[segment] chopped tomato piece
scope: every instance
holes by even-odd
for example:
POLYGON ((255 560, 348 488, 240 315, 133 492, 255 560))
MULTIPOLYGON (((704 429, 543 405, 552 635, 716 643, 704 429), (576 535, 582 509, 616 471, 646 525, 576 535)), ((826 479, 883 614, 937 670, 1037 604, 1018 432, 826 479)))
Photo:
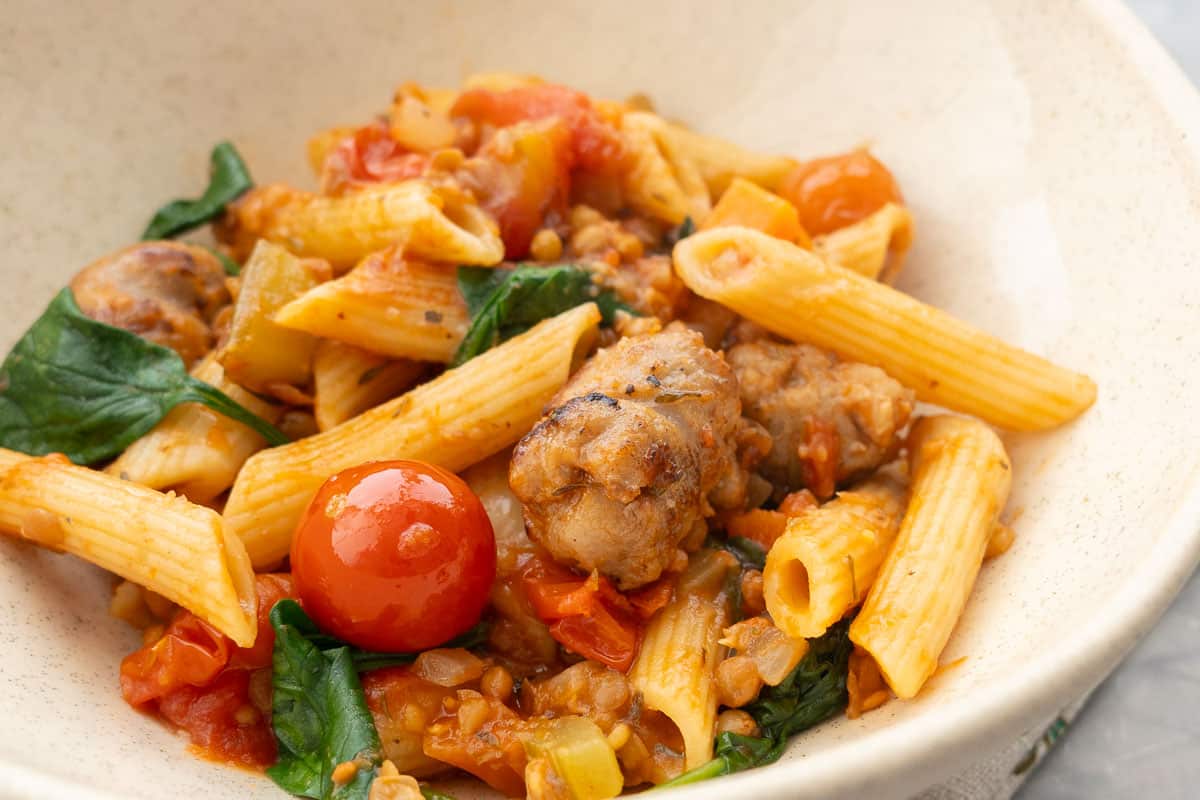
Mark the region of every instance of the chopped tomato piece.
POLYGON ((903 203, 899 187, 889 170, 864 148, 841 155, 816 159, 798 165, 783 181, 778 192, 798 209, 800 223, 810 235, 821 235, 857 222, 878 210, 889 202, 903 203))
POLYGON ((160 698, 184 686, 202 686, 210 683, 228 663, 232 642, 210 625, 189 612, 180 611, 158 641, 131 654, 123 660, 120 671, 122 691, 126 701, 133 705, 141 705, 160 698))
POLYGON ((323 191, 328 194, 337 194, 377 183, 393 183, 420 176, 425 172, 430 160, 428 155, 409 151, 392 137, 388 125, 382 121, 360 128, 335 146, 326 158, 322 169, 321 182, 323 191))
POLYGON ((617 129, 603 118, 587 95, 564 86, 551 84, 541 84, 502 91, 474 89, 463 92, 458 98, 451 110, 451 116, 469 118, 479 123, 503 127, 523 121, 531 121, 555 117, 563 120, 570 130, 574 166, 590 172, 613 174, 623 169, 626 155, 624 144, 617 129))
POLYGON ((250 683, 260 671, 230 669, 224 671, 210 684, 202 687, 184 686, 166 695, 158 703, 158 711, 167 721, 188 732, 190 741, 207 755, 222 761, 250 767, 265 767, 274 762, 277 754, 275 737, 268 720, 269 708, 260 708, 251 701, 250 683))
POLYGON ((527 257, 533 237, 550 211, 556 211, 561 218, 565 218, 570 184, 571 143, 569 130, 561 120, 551 119, 533 123, 521 123, 500 131, 485 143, 476 156, 464 165, 468 183, 480 199, 480 205, 494 217, 498 223, 508 259, 513 260, 527 257))
POLYGON ((524 569, 524 583, 526 594, 539 618, 548 623, 551 636, 569 650, 618 670, 627 671, 636 653, 644 621, 669 602, 673 591, 673 576, 666 577, 629 595, 620 593, 608 579, 595 573, 583 578, 543 558, 529 560, 524 569))
POLYGON ((256 591, 258 599, 258 632, 254 646, 242 649, 202 619, 187 611, 179 611, 160 639, 127 656, 121 664, 120 679, 123 696, 131 706, 157 711, 163 718, 187 732, 192 743, 217 759, 247 766, 267 766, 275 760, 275 740, 269 724, 269 698, 254 703, 251 681, 268 681, 274 637, 269 621, 270 610, 279 599, 293 595, 290 575, 256 575, 256 591))

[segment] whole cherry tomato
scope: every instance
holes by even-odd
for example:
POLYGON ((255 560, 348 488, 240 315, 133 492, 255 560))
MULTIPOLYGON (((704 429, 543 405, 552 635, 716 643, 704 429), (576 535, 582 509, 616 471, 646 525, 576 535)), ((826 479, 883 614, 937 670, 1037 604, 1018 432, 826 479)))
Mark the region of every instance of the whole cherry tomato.
POLYGON ((468 630, 480 617, 494 579, 496 557, 493 530, 480 500, 458 476, 435 466, 414 461, 391 461, 365 464, 342 471, 327 481, 316 494, 297 530, 291 549, 292 578, 303 607, 322 629, 362 648, 387 652, 413 652, 436 646, 468 630))
POLYGON ((809 235, 818 236, 857 222, 875 212, 889 202, 903 202, 900 190, 891 172, 865 149, 858 149, 845 154, 811 160, 800 164, 785 177, 777 192, 797 207, 801 224, 809 235))

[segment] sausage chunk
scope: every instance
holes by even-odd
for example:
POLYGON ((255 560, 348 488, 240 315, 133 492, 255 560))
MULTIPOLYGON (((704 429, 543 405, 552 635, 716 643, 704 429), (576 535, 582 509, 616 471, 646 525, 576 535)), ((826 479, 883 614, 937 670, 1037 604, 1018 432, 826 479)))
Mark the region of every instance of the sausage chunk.
POLYGON ((83 313, 95 320, 119 327, 174 350, 189 365, 206 354, 215 344, 211 323, 217 311, 231 300, 225 285, 225 273, 219 260, 206 249, 177 242, 157 241, 136 244, 100 259, 80 271, 70 283, 73 294, 83 313))
POLYGON ((552 402, 552 409, 516 447, 510 469, 510 486, 523 504, 530 537, 560 562, 585 571, 598 570, 626 590, 657 580, 681 546, 698 546, 706 531, 705 518, 713 514, 713 500, 722 506, 742 501, 749 472, 738 459, 739 444, 761 443, 742 418, 734 375, 721 356, 705 347, 699 334, 676 324, 658 333, 625 339, 601 351, 572 378, 552 402))
POLYGON ((913 411, 914 395, 880 369, 865 364, 839 361, 834 355, 808 345, 779 343, 763 339, 733 345, 725 355, 736 375, 745 415, 766 427, 774 442, 767 457, 759 465, 759 472, 775 486, 778 495, 805 487, 822 499, 830 497, 838 485, 866 473, 894 457, 900 445, 902 431, 913 411))

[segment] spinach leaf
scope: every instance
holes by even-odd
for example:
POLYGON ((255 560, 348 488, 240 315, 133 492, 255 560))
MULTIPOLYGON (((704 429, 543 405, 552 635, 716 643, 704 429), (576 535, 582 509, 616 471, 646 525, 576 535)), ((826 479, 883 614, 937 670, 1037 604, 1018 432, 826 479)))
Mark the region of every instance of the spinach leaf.
POLYGON ((763 546, 754 540, 743 537, 731 537, 719 543, 719 546, 734 555, 744 569, 756 569, 760 571, 764 570, 767 553, 763 546))
POLYGON ((674 233, 674 240, 677 242, 690 236, 696 232, 697 228, 693 219, 689 214, 683 221, 674 233))
POLYGON ((232 276, 236 276, 240 274, 241 268, 238 263, 218 249, 206 246, 205 249, 209 250, 220 262, 226 274, 232 276))
POLYGON ((267 770, 267 776, 288 793, 318 800, 365 800, 382 758, 381 746, 348 646, 322 650, 288 620, 304 614, 293 601, 281 601, 271 610, 270 619, 276 635, 273 654, 273 706, 272 723, 278 744, 279 761, 267 770), (348 783, 339 785, 333 784, 332 773, 337 764, 357 760, 362 766, 348 783), (291 612, 284 603, 296 607, 291 612))
POLYGON ((521 264, 514 269, 459 267, 458 283, 473 320, 450 366, 458 366, 498 344, 529 329, 542 320, 589 301, 596 302, 606 324, 611 324, 617 310, 632 311, 619 301, 612 292, 601 290, 592 280, 591 273, 579 266, 567 264, 545 267, 521 264))
MULTIPOLYGON (((272 620, 278 619, 280 623, 288 625, 321 651, 326 652, 341 648, 346 648, 357 671, 364 672, 387 667, 412 664, 418 653, 384 653, 361 650, 321 631, 295 600, 285 599, 277 602, 272 611, 272 620)), ((481 622, 463 634, 440 646, 448 648, 473 648, 482 644, 487 639, 487 625, 481 622)))
POLYGON ((210 183, 202 196, 196 199, 181 199, 170 202, 157 211, 142 235, 142 240, 153 240, 169 238, 197 227, 211 220, 223 212, 226 205, 236 199, 253 185, 246 165, 231 143, 226 141, 218 144, 213 148, 210 158, 210 183))
POLYGON ((757 738, 725 732, 717 740, 714 759, 655 788, 680 786, 774 762, 781 756, 791 736, 816 725, 845 709, 848 699, 846 684, 849 656, 853 648, 849 638, 850 618, 831 627, 823 636, 810 641, 810 650, 789 676, 776 687, 765 687, 757 700, 742 709, 754 717, 760 728, 757 738))
POLYGON ((0 446, 36 456, 59 451, 76 463, 88 464, 112 458, 149 430, 178 403, 199 402, 259 432, 272 446, 287 443, 285 435, 214 387, 190 376, 177 353, 124 330, 90 319, 80 311, 69 288, 61 291, 14 347, 0 366, 0 446))

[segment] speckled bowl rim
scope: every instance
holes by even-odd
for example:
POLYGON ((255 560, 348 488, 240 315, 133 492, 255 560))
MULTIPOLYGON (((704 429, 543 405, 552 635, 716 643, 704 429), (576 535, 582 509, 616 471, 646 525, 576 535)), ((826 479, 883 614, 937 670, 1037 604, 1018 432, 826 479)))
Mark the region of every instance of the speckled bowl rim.
MULTIPOLYGON (((814 757, 798 756, 771 767, 745 772, 710 783, 668 791, 664 797, 706 797, 718 791, 724 796, 764 798, 853 794, 860 796, 912 794, 962 769, 979 753, 999 750, 1025 731, 1052 716, 1067 702, 1093 688, 1159 619, 1200 561, 1200 473, 1197 469, 1185 483, 1189 487, 1154 548, 1093 615, 1094 623, 1080 628, 1053 649, 1032 658, 1019 672, 972 691, 971 701, 942 707, 936 715, 899 722, 871 733, 869 758, 864 758, 861 739, 834 745, 814 757)), ((1090 14, 1144 80, 1150 98, 1162 107, 1163 114, 1186 138, 1186 150, 1193 155, 1189 168, 1200 177, 1200 96, 1179 67, 1121 0, 1082 0, 1081 12, 1090 14)), ((10 762, 0 762, 0 796, 35 798, 68 797, 83 800, 119 800, 117 795, 10 762)))

